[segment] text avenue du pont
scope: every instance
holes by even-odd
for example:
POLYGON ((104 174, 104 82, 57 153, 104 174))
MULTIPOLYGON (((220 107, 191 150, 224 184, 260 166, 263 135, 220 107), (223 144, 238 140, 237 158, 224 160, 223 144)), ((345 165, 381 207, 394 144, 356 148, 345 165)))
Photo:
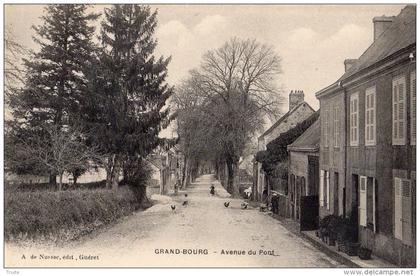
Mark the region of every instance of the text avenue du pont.
MULTIPOLYGON (((155 254, 160 255, 206 255, 210 254, 208 249, 204 249, 170 248, 156 248, 154 251, 155 254)), ((227 249, 223 249, 219 251, 214 251, 214 253, 222 255, 240 256, 249 255, 269 255, 273 256, 275 255, 274 250, 265 250, 261 249, 257 250, 237 250, 227 249)))

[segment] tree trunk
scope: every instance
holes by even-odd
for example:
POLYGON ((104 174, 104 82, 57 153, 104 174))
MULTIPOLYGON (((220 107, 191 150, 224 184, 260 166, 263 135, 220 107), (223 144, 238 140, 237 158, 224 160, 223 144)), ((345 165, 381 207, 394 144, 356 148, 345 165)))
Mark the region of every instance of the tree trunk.
POLYGON ((62 191, 63 184, 62 179, 63 181, 63 172, 61 172, 59 176, 58 191, 62 191))
POLYGON ((108 158, 106 169, 107 174, 106 179, 106 188, 109 189, 117 189, 118 187, 119 178, 121 167, 121 158, 119 157, 115 154, 114 154, 108 158))
POLYGON ((161 168, 160 171, 160 180, 159 187, 160 187, 159 191, 160 195, 163 195, 164 193, 164 187, 165 183, 163 182, 165 181, 164 177, 165 179, 164 175, 165 171, 164 173, 164 168, 161 168))
POLYGON ((117 157, 119 156, 116 156, 114 162, 114 164, 112 176, 112 189, 114 190, 118 189, 118 185, 121 168, 121 162, 120 158, 117 157))
POLYGON ((239 166, 238 161, 229 158, 227 162, 228 174, 227 185, 227 189, 229 193, 235 197, 239 197, 239 176, 238 178, 239 166))
POLYGON ((184 160, 182 170, 181 183, 181 187, 179 188, 183 189, 185 186, 186 188, 185 184, 186 174, 185 176, 186 172, 186 168, 188 160, 185 154, 184 156, 184 160))
POLYGON ((57 183, 56 179, 57 175, 56 173, 50 173, 49 178, 49 184, 52 184, 50 185, 55 186, 57 183))
POLYGON ((73 173, 72 175, 73 177, 73 185, 76 185, 78 177, 79 177, 77 173, 73 173))
POLYGON ((114 163, 115 155, 113 154, 112 156, 108 157, 106 168, 106 187, 107 189, 111 189, 112 187, 112 179, 114 163))
POLYGON ((185 158, 184 169, 183 177, 182 186, 183 189, 187 187, 189 183, 188 182, 189 177, 190 163, 189 158, 185 158))

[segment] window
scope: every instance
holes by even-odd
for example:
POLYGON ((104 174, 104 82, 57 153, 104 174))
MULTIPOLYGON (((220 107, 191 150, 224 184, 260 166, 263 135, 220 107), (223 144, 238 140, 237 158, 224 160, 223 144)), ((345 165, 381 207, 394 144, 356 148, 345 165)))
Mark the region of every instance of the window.
POLYGON ((329 117, 328 114, 328 109, 326 109, 324 113, 324 146, 327 147, 328 147, 328 129, 329 131, 328 122, 329 117))
POLYGON ((320 170, 320 183, 319 187, 320 191, 319 192, 319 196, 320 206, 324 206, 324 170, 320 170))
POLYGON ((410 110, 411 118, 410 122, 411 136, 411 145, 416 145, 416 73, 417 72, 413 71, 410 76, 410 83, 411 99, 410 101, 411 105, 410 110))
POLYGON ((395 145, 405 145, 406 141, 406 89, 405 76, 401 76, 394 79, 392 83, 393 89, 392 87, 393 95, 392 93, 393 111, 393 120, 392 131, 393 135, 392 144, 395 145))
POLYGON ((339 147, 339 109, 340 108, 336 107, 334 109, 334 147, 339 147))
POLYGON ((351 95, 350 100, 350 146, 358 146, 359 138, 358 140, 359 135, 358 124, 358 93, 355 93, 351 95))
POLYGON ((325 187, 326 203, 327 210, 331 209, 330 208, 329 203, 330 192, 329 185, 329 171, 325 171, 325 179, 326 177, 325 183, 326 187, 325 187))
POLYGON ((359 179, 359 225, 366 227, 370 229, 376 233, 377 211, 377 187, 375 178, 371 177, 364 176, 360 176, 359 179))
POLYGON ((360 183, 359 192, 359 225, 363 226, 367 226, 367 178, 364 176, 360 176, 359 185, 360 183))
POLYGON ((377 191, 376 182, 375 178, 371 177, 366 177, 366 193, 367 203, 366 205, 367 209, 366 213, 367 213, 366 219, 367 217, 367 227, 371 229, 372 231, 376 232, 376 226, 377 216, 376 212, 377 208, 377 196, 376 198, 377 191))
POLYGON ((409 179, 398 178, 394 178, 394 236, 405 244, 408 245, 412 245, 412 196, 411 189, 412 191, 411 182, 409 179))
POLYGON ((376 91, 376 87, 372 87, 366 90, 365 109, 365 145, 368 146, 375 145, 376 143, 376 91))

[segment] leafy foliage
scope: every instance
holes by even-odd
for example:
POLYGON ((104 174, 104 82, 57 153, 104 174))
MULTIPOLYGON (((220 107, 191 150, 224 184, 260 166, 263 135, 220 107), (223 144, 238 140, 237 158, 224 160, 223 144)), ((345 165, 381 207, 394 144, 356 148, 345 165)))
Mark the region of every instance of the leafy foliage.
MULTIPOLYGON (((70 129, 55 125, 44 124, 35 129, 31 128, 19 128, 16 136, 12 137, 19 148, 17 151, 15 146, 13 151, 7 153, 9 165, 14 163, 18 166, 35 166, 39 171, 43 171, 52 174, 60 175, 59 190, 62 188, 62 179, 64 172, 74 172, 75 168, 82 170, 89 170, 91 163, 98 164, 102 162, 103 158, 98 152, 96 147, 92 146, 88 147, 84 141, 85 134, 80 132, 76 128, 70 129), (20 156, 12 156, 15 151, 20 152, 20 156)), ((11 169, 15 167, 12 164, 11 169)))
POLYGON ((137 199, 134 193, 129 188, 122 188, 116 191, 104 189, 88 190, 75 190, 58 192, 44 191, 20 192, 5 193, 5 239, 9 241, 16 242, 31 239, 37 239, 41 238, 52 241, 63 241, 75 239, 96 229, 101 226, 113 222, 122 217, 130 214, 137 209, 142 207, 141 203, 137 199))
MULTIPOLYGON (((41 49, 23 61, 25 69, 14 68, 7 76, 18 78, 17 73, 25 72, 23 89, 9 89, 8 102, 12 110, 13 120, 6 126, 6 141, 7 169, 17 173, 30 173, 34 174, 43 173, 58 173, 57 168, 51 168, 51 161, 52 153, 57 153, 53 146, 58 144, 53 138, 47 130, 60 129, 67 126, 69 133, 80 124, 80 102, 87 89, 86 69, 96 51, 92 39, 95 29, 89 24, 99 16, 95 14, 87 13, 87 5, 66 5, 47 5, 42 25, 33 27, 36 32, 34 39, 41 49)), ((15 43, 9 41, 12 53, 21 50, 15 43)), ((65 170, 71 169, 67 165, 65 170)))
POLYGON ((262 163, 262 168, 269 176, 276 177, 276 173, 277 167, 280 162, 286 161, 288 157, 287 146, 291 144, 309 128, 319 117, 319 110, 305 120, 299 123, 294 127, 285 132, 280 134, 276 139, 267 144, 267 150, 258 152, 256 155, 256 161, 262 163))
MULTIPOLYGON (((108 176, 108 185, 116 186, 121 168, 132 160, 145 157, 165 141, 158 137, 159 132, 170 123, 169 109, 165 105, 173 90, 166 82, 167 68, 171 58, 155 57, 154 52, 157 43, 154 34, 157 23, 157 11, 152 12, 149 6, 127 4, 125 5, 114 5, 110 8, 105 9, 104 19, 101 25, 101 49, 91 69, 88 77, 90 88, 84 99, 82 107, 83 121, 86 128, 93 130, 89 139, 93 143, 99 145, 102 152, 108 156, 107 172, 108 176)), ((125 172, 126 177, 131 175, 125 172)))
POLYGON ((105 18, 102 24, 101 36, 102 46, 99 58, 94 65, 89 76, 92 84, 91 93, 86 97, 83 111, 88 127, 95 129, 97 135, 90 137, 101 146, 104 152, 131 156, 139 154, 144 157, 154 149, 161 142, 158 136, 161 129, 167 125, 169 110, 164 108, 166 101, 172 94, 172 88, 165 83, 167 75, 167 69, 170 59, 161 57, 157 59, 153 55, 156 45, 156 41, 153 37, 156 26, 156 12, 152 12, 148 6, 136 5, 115 5, 105 11, 105 18))
POLYGON ((15 93, 10 101, 14 117, 25 121, 26 126, 32 127, 41 123, 53 123, 57 125, 69 124, 73 125, 77 120, 80 113, 80 106, 81 98, 87 87, 86 73, 87 65, 96 49, 91 40, 95 29, 89 25, 99 15, 86 13, 87 5, 48 5, 45 9, 46 14, 42 17, 43 25, 33 27, 38 35, 33 40, 40 46, 40 50, 29 59, 25 59, 26 76, 24 89, 19 93, 15 93))

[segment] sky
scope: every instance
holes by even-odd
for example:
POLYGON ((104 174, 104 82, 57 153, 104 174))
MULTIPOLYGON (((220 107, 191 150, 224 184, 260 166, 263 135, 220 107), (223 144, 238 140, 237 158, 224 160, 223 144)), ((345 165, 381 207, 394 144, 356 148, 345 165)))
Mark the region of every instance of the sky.
MULTIPOLYGON (((304 90, 305 100, 315 109, 320 108, 315 93, 338 79, 344 72, 344 60, 348 58, 358 58, 369 46, 373 41, 373 17, 384 15, 397 15, 404 6, 400 5, 216 5, 177 5, 151 5, 152 9, 158 9, 158 25, 155 33, 158 43, 155 54, 172 57, 168 70, 168 82, 175 86, 188 75, 189 70, 199 66, 201 58, 206 51, 220 47, 226 41, 233 37, 255 39, 259 42, 270 45, 281 58, 282 72, 276 80, 279 90, 288 101, 289 90, 304 90)), ((30 26, 42 24, 40 17, 43 12, 43 5, 5 5, 5 23, 11 31, 18 42, 30 49, 38 49, 32 38, 34 32, 30 26)), ((95 5, 91 9, 100 13, 105 6, 95 5)), ((282 111, 286 112, 288 108, 287 101, 282 111)))

